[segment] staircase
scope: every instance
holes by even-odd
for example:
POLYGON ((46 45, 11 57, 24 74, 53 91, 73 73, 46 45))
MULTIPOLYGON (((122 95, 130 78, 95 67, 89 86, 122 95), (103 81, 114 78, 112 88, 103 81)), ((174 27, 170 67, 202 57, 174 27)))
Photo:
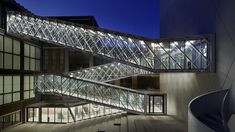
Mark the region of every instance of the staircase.
POLYGON ((16 36, 20 36, 29 39, 39 40, 48 43, 54 44, 59 46, 71 48, 80 51, 85 52, 105 58, 115 62, 118 62, 139 68, 154 72, 163 72, 176 71, 180 72, 185 71, 195 71, 206 72, 211 71, 213 58, 212 57, 212 45, 208 38, 203 36, 178 39, 162 39, 156 40, 112 31, 99 28, 92 27, 61 21, 15 12, 8 12, 7 17, 7 33, 16 36))
MULTIPOLYGON (((78 79, 73 77, 54 75, 41 75, 36 77, 35 82, 36 82, 35 87, 38 92, 45 94, 51 94, 67 96, 78 98, 89 102, 93 102, 102 105, 120 109, 126 111, 133 113, 140 114, 147 114, 147 104, 148 106, 147 99, 150 97, 148 96, 153 94, 153 92, 141 91, 126 88, 105 83, 90 80, 84 79, 78 79)), ((154 94, 158 94, 160 93, 156 93, 154 94)))

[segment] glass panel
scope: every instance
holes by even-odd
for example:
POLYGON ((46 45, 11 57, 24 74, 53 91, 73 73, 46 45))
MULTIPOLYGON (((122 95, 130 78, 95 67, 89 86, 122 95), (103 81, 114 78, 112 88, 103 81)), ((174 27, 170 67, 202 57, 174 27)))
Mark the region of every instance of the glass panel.
POLYGON ((96 117, 98 110, 98 105, 93 104, 89 104, 91 109, 90 110, 90 115, 91 119, 92 117, 96 117))
POLYGON ((30 46, 30 57, 35 58, 35 47, 34 46, 30 46))
POLYGON ((13 122, 14 125, 15 123, 15 117, 16 119, 15 114, 14 112, 12 115, 13 120, 12 118, 13 122))
POLYGON ((62 120, 63 115, 62 114, 61 108, 55 108, 55 122, 61 122, 62 120))
POLYGON ((3 103, 3 95, 0 95, 0 105, 4 104, 3 103))
POLYGON ((34 70, 39 71, 40 71, 40 60, 36 60, 36 69, 34 70))
POLYGON ((36 97, 35 96, 34 91, 32 90, 30 90, 30 98, 36 97))
POLYGON ((34 108, 34 122, 38 122, 39 120, 39 108, 34 108))
POLYGON ((163 112, 163 100, 162 96, 154 96, 154 112, 163 112))
POLYGON ((54 113, 55 115, 54 110, 54 108, 49 108, 48 121, 49 122, 55 122, 54 117, 54 113))
POLYGON ((83 105, 82 110, 83 114, 82 112, 83 116, 83 119, 85 119, 89 118, 89 104, 85 104, 87 105, 83 105))
POLYGON ((4 54, 4 68, 8 69, 12 69, 12 55, 10 54, 4 54))
POLYGON ((7 52, 12 53, 12 39, 7 37, 4 37, 4 42, 5 40, 4 45, 4 51, 7 52))
POLYGON ((150 113, 154 112, 153 111, 153 96, 150 96, 150 103, 149 101, 150 105, 150 113))
POLYGON ((21 100, 20 99, 20 93, 19 92, 17 93, 13 93, 13 102, 21 100))
POLYGON ((30 89, 34 89, 34 77, 32 76, 30 76, 30 89))
POLYGON ((105 115, 112 113, 111 112, 111 108, 109 107, 105 107, 105 115))
POLYGON ((8 115, 4 117, 4 128, 6 128, 12 125, 12 115, 8 115))
POLYGON ((81 120, 82 118, 82 106, 77 106, 75 109, 76 120, 81 120))
POLYGON ((29 91, 25 91, 24 94, 24 99, 28 99, 29 97, 29 91))
POLYGON ((62 108, 62 122, 68 122, 68 114, 67 116, 68 112, 67 113, 68 109, 66 108, 62 108))
POLYGON ((42 108, 42 122, 48 122, 47 108, 42 108))
POLYGON ((76 117, 75 111, 76 107, 70 107, 71 110, 74 116, 76 117))
POLYGON ((3 37, 4 36, 0 35, 0 51, 3 51, 3 37))
POLYGON ((36 48, 36 56, 34 56, 38 59, 40 59, 40 49, 38 48, 36 48))
POLYGON ((3 53, 0 52, 0 67, 2 70, 3 66, 3 53))
POLYGON ((69 110, 67 111, 68 113, 68 122, 73 122, 73 119, 69 110))
POLYGON ((3 76, 0 76, 0 94, 4 93, 3 92, 3 76))
POLYGON ((12 101, 12 94, 5 94, 4 97, 4 104, 11 103, 12 101))
POLYGON ((35 59, 30 59, 30 70, 33 71, 35 70, 35 59))
POLYGON ((24 46, 24 56, 28 56, 29 58, 29 46, 30 45, 26 44, 24 46))
POLYGON ((20 76, 13 76, 13 92, 20 91, 20 76))
POLYGON ((30 59, 26 57, 24 57, 24 70, 29 70, 29 64, 30 62, 29 61, 30 59))
POLYGON ((102 105, 98 106, 100 107, 100 111, 99 116, 101 116, 105 114, 104 111, 104 106, 100 106, 102 105))
POLYGON ((146 102, 148 102, 147 105, 147 112, 151 112, 149 110, 150 107, 149 96, 147 96, 146 102))
POLYGON ((28 108, 28 120, 29 122, 33 122, 33 116, 34 118, 33 113, 33 108, 28 108))
POLYGON ((20 112, 16 112, 16 117, 15 121, 20 122, 21 121, 20 112))
POLYGON ((15 69, 19 70, 20 68, 20 56, 18 56, 14 55, 13 58, 13 69, 15 69))
POLYGON ((24 76, 24 90, 29 90, 29 78, 30 80, 29 76, 24 76))
POLYGON ((4 79, 4 93, 7 93, 12 92, 12 76, 5 76, 4 79))
POLYGON ((14 46, 13 49, 14 47, 13 52, 15 54, 20 54, 20 41, 14 40, 13 39, 13 44, 14 46))

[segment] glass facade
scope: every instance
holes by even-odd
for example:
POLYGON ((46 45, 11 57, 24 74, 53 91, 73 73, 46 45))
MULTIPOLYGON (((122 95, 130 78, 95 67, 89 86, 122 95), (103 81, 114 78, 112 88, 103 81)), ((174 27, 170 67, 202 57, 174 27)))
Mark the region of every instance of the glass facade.
MULTIPOLYGON (((208 43, 204 40, 189 40, 185 41, 165 42, 163 42, 159 44, 152 44, 151 46, 156 55, 155 57, 164 65, 156 65, 157 68, 162 69, 166 68, 169 69, 186 69, 190 70, 203 69, 207 68, 209 64, 208 65, 207 57, 208 43)), ((157 61, 156 64, 158 64, 157 61)))
POLYGON ((27 99, 35 97, 34 90, 34 76, 24 76, 24 99, 27 99))
POLYGON ((21 50, 20 45, 20 41, 13 39, 12 38, 0 35, 0 69, 9 69, 20 70, 20 52, 21 50))
POLYGON ((10 126, 14 125, 21 122, 21 111, 16 111, 12 113, 6 115, 0 116, 0 131, 4 129, 9 127, 10 126))
MULTIPOLYGON (((28 117, 27 115, 28 122, 39 122, 39 116, 41 116, 41 122, 47 123, 45 122, 56 123, 64 123, 73 122, 73 120, 72 116, 67 107, 42 107, 41 109, 41 113, 43 114, 39 115, 39 108, 27 108, 28 117)), ((91 104, 85 104, 77 106, 71 107, 70 107, 72 112, 75 117, 76 121, 94 118, 107 115, 121 112, 121 110, 114 109, 109 107, 98 105, 90 103, 91 104)))
POLYGON ((24 70, 33 71, 40 71, 40 48, 31 44, 27 43, 24 43, 24 70))
POLYGON ((20 99, 20 76, 0 76, 0 105, 9 103, 19 101, 20 99))

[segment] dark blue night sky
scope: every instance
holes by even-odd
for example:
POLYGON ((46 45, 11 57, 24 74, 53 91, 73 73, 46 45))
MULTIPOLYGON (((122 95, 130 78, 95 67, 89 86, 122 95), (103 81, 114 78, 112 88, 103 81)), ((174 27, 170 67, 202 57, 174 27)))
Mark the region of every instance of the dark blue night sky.
POLYGON ((151 38, 155 38, 159 37, 159 5, 158 0, 15 0, 19 3, 37 15, 46 16, 94 16, 96 19, 100 27, 117 31, 119 31, 151 38))

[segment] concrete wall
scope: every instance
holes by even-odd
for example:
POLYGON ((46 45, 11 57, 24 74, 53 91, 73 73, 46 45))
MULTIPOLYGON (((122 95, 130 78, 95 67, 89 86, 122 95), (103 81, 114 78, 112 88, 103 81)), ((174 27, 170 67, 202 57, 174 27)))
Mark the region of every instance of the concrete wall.
POLYGON ((216 30, 217 56, 217 75, 220 81, 220 85, 223 89, 230 88, 231 90, 231 99, 232 103, 231 105, 233 113, 235 113, 235 62, 234 64, 235 58, 235 37, 234 39, 235 33, 235 18, 234 14, 235 10, 235 1, 233 0, 221 0, 216 3, 216 10, 217 8, 216 17, 216 30))
POLYGON ((168 92, 168 112, 181 118, 185 116, 185 111, 188 101, 192 98, 198 94, 212 90, 221 89, 231 88, 232 93, 231 99, 232 101, 231 106, 233 110, 233 113, 235 113, 235 48, 235 18, 234 14, 235 10, 235 0, 160 0, 160 33, 161 37, 172 37, 193 35, 204 34, 215 34, 216 38, 216 74, 196 74, 196 79, 193 77, 186 78, 187 74, 168 73, 170 74, 161 74, 161 86, 162 90, 168 92), (179 111, 173 110, 176 108, 184 108, 179 111), (169 104, 175 105, 175 108, 169 104), (210 79, 206 77, 207 75, 210 79))
POLYGON ((201 94, 218 89, 219 89, 216 77, 214 73, 208 74, 185 73, 162 73, 164 74, 160 74, 160 87, 161 91, 167 93, 167 114, 170 115, 174 116, 180 120, 186 121, 187 120, 188 110, 188 103, 195 97, 201 94))

